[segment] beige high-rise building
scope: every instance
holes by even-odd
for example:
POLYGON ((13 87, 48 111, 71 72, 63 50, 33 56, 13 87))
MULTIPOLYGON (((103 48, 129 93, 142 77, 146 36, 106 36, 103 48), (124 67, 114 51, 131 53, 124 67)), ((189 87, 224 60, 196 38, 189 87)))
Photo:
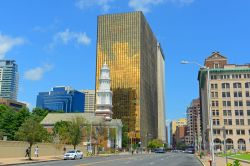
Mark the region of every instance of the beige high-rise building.
POLYGON ((185 141, 187 145, 195 145, 197 148, 200 147, 201 139, 201 124, 200 107, 200 100, 198 99, 194 99, 191 103, 189 107, 187 109, 187 134, 185 139, 186 139, 185 141), (200 146, 197 146, 198 145, 200 146))
MULTIPOLYGON (((225 140, 227 150, 234 149, 238 149, 244 151, 250 151, 250 82, 250 64, 245 65, 227 64, 227 58, 223 56, 218 52, 213 52, 205 61, 205 66, 209 67, 210 75, 210 81, 211 93, 210 104, 212 112, 213 124, 214 145, 215 151, 220 151, 224 150, 223 141, 225 140)), ((207 79, 207 69, 200 69, 198 78, 200 87, 201 110, 202 114, 202 133, 203 137, 202 140, 204 145, 207 150, 209 150, 210 139, 209 126, 208 96, 207 79)))
POLYGON ((170 126, 170 143, 172 147, 176 145, 176 131, 177 127, 182 126, 186 126, 187 124, 187 120, 186 118, 182 118, 177 120, 171 121, 170 126))
POLYGON ((165 115, 166 117, 165 110, 165 59, 160 43, 157 43, 157 78, 158 104, 158 139, 162 140, 165 144, 166 142, 166 124, 165 115))
POLYGON ((84 112, 94 112, 95 110, 95 90, 81 90, 81 92, 85 94, 85 101, 84 108, 84 112))

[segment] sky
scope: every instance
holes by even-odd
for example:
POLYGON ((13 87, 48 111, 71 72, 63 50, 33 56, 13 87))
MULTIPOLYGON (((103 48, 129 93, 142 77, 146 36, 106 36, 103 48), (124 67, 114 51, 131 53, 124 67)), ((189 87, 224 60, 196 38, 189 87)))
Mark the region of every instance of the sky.
POLYGON ((166 118, 167 122, 178 118, 185 117, 186 107, 190 104, 193 99, 198 97, 198 87, 197 76, 199 68, 192 64, 184 65, 180 64, 181 60, 195 61, 201 64, 203 64, 206 57, 212 54, 213 51, 219 51, 222 55, 228 57, 229 63, 236 64, 241 64, 250 63, 250 1, 246 0, 127 0, 65 0, 61 1, 43 0, 2 0, 0 3, 0 59, 14 59, 18 65, 20 77, 19 84, 18 100, 27 103, 30 108, 35 107, 36 103, 36 97, 39 92, 48 91, 55 86, 68 85, 78 90, 87 89, 94 89, 95 85, 95 79, 97 16, 112 13, 118 13, 136 11, 143 11, 156 37, 161 44, 165 55, 166 91, 166 118))

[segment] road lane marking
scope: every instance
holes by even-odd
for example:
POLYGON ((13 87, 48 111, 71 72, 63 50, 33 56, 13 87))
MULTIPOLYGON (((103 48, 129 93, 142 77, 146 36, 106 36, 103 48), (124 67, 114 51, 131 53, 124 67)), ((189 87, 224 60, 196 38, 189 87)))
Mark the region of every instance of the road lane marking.
POLYGON ((110 162, 120 160, 133 159, 130 157, 126 157, 128 158, 121 158, 110 160, 103 161, 93 162, 88 163, 84 164, 74 165, 77 166, 86 166, 93 165, 97 164, 110 162))

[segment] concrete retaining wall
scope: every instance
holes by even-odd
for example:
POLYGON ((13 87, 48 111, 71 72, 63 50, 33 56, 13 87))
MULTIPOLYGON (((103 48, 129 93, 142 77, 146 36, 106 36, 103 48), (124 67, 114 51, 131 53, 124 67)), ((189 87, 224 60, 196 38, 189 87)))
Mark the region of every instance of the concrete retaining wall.
MULTIPOLYGON (((25 155, 25 151, 29 145, 29 144, 25 142, 15 141, 0 141, 0 158, 7 158, 24 157, 25 155)), ((39 143, 32 146, 32 150, 31 153, 33 157, 34 155, 34 150, 37 145, 39 149, 39 156, 54 156, 63 155, 64 151, 63 150, 64 145, 62 144, 41 143, 39 143)), ((86 146, 80 145, 76 147, 85 153, 86 151, 86 146)), ((65 145, 67 151, 73 149, 73 146, 71 145, 65 145)))

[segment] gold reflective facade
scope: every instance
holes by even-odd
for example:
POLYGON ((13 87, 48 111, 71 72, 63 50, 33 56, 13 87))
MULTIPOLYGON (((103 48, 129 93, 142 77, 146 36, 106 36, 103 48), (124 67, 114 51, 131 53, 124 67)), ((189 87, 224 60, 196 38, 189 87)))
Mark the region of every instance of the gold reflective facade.
POLYGON ((144 145, 148 139, 157 137, 157 126, 158 122, 157 113, 157 42, 142 12, 130 12, 132 13, 113 14, 98 16, 97 56, 96 77, 96 89, 97 89, 101 67, 106 62, 110 68, 111 80, 111 89, 113 92, 113 118, 122 119, 123 124, 127 124, 130 132, 136 132, 136 137, 140 139, 144 145))

